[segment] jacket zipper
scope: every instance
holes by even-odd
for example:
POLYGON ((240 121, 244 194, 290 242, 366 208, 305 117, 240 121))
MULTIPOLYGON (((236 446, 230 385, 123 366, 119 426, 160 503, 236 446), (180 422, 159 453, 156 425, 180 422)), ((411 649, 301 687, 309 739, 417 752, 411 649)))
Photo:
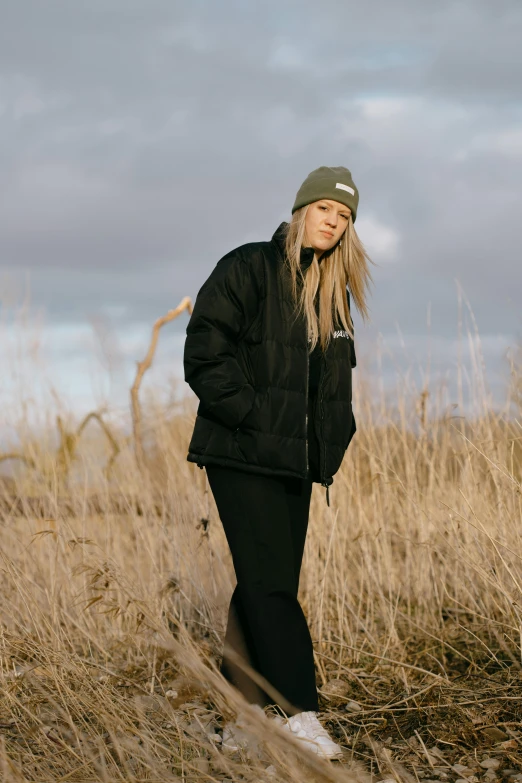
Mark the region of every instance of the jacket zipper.
MULTIPOLYGON (((321 444, 323 448, 323 466, 320 465, 320 471, 322 480, 320 484, 326 488, 326 501, 328 506, 330 506, 329 499, 329 486, 324 475, 324 470, 321 470, 326 463, 326 447, 323 434, 323 428, 324 414, 322 390, 322 385, 324 370, 324 358, 321 370, 319 385, 319 395, 320 411, 321 415, 320 420, 320 424, 321 444)), ((307 478, 309 475, 308 439, 308 414, 309 362, 308 341, 306 345, 307 363, 305 401, 305 442, 306 464, 306 470, 307 478)), ((203 470, 203 465, 198 462, 197 466, 203 470)))
POLYGON ((322 466, 320 464, 321 481, 321 485, 326 488, 326 497, 327 505, 330 506, 329 499, 329 485, 326 481, 326 478, 324 474, 324 468, 326 464, 326 446, 324 438, 323 424, 324 418, 323 398, 322 391, 325 357, 323 357, 323 361, 321 367, 321 371, 319 385, 319 396, 320 418, 320 427, 321 443, 323 454, 322 466))
POLYGON ((308 395, 309 373, 309 354, 308 341, 306 345, 307 365, 306 381, 305 400, 305 439, 306 461, 306 475, 308 479, 309 473, 308 448, 308 395))

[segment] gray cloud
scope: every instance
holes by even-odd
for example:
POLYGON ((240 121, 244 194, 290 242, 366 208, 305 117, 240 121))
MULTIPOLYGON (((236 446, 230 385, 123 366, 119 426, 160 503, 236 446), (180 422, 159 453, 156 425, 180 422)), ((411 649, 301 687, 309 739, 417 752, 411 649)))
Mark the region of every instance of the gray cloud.
POLYGON ((350 165, 361 190, 360 226, 371 233, 362 239, 379 248, 376 225, 398 236, 392 261, 378 251, 372 329, 391 333, 399 321, 405 333, 424 334, 428 302, 432 302, 433 328, 449 337, 454 331, 456 305, 455 278, 460 280, 477 311, 480 325, 490 333, 513 334, 520 325, 518 303, 522 294, 518 234, 522 168, 521 57, 522 10, 518 0, 443 2, 430 6, 410 0, 341 3, 335 0, 284 3, 195 2, 188 5, 157 0, 93 1, 85 4, 4 1, 0 34, 0 121, 4 130, 0 157, 0 269, 13 277, 30 272, 34 302, 46 307, 52 322, 81 322, 93 312, 121 308, 123 322, 147 322, 188 294, 193 297, 219 257, 242 241, 267 238, 289 211, 295 192, 308 170, 325 163, 350 165))

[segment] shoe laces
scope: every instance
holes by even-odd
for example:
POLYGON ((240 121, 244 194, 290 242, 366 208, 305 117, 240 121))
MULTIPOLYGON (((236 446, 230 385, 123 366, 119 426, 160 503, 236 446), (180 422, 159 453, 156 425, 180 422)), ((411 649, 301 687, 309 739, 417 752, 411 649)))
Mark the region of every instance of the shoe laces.
POLYGON ((312 739, 316 739, 320 737, 330 738, 328 734, 317 718, 316 712, 312 711, 307 711, 295 715, 288 719, 292 732, 298 734, 302 731, 308 737, 312 739))

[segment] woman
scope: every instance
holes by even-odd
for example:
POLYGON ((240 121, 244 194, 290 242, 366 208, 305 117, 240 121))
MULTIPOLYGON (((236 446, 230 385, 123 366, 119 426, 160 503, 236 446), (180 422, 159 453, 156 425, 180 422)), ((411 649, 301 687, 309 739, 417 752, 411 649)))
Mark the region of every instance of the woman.
MULTIPOLYGON (((331 758, 343 753, 319 723, 312 639, 297 596, 313 481, 325 487, 329 505, 329 488, 356 429, 352 408, 351 370, 356 364, 348 288, 360 313, 367 319, 366 292, 370 282, 369 259, 354 229, 359 195, 349 170, 343 167, 320 167, 310 173, 297 192, 290 223, 281 223, 270 241, 250 243, 232 250, 220 260, 198 293, 188 326, 184 354, 185 379, 200 400, 187 458, 205 469, 231 551, 237 582, 230 604, 222 668, 223 675, 240 690, 248 701, 262 708, 272 704, 284 713, 284 725, 318 754, 331 758), (272 696, 258 686, 241 665, 243 660, 269 683, 272 696)), ((238 733, 228 723, 223 732, 223 746, 236 748, 238 733)))

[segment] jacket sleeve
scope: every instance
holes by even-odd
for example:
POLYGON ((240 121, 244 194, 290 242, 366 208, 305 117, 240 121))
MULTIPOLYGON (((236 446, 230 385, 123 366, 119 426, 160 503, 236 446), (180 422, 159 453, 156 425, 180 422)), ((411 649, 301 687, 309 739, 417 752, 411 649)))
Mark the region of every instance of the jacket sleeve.
MULTIPOLYGON (((356 358, 355 345, 354 340, 351 340, 351 367, 353 368, 357 365, 356 358)), ((350 311, 350 315, 352 315, 351 303, 350 296, 348 288, 346 289, 348 305, 350 311)), ((355 327, 353 326, 354 337, 355 335, 355 327)), ((353 316, 352 318, 352 325, 353 323, 353 316)))
POLYGON ((237 359, 238 343, 258 313, 260 300, 259 284, 252 264, 234 250, 220 260, 198 293, 186 331, 186 339, 184 349, 184 369, 185 379, 199 399, 204 411, 213 415, 229 428, 237 428, 253 406, 255 393, 253 386, 249 384, 237 359))

